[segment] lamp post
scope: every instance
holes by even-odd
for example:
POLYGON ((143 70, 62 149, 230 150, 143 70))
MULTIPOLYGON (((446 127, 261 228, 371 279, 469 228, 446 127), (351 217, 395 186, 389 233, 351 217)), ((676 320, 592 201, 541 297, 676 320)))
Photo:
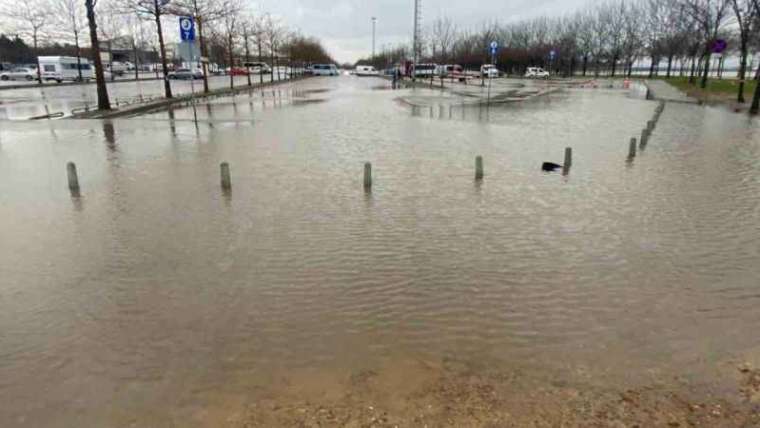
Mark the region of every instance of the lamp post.
POLYGON ((373 16, 371 19, 372 23, 372 58, 374 62, 375 53, 375 49, 376 31, 376 24, 377 18, 373 16))

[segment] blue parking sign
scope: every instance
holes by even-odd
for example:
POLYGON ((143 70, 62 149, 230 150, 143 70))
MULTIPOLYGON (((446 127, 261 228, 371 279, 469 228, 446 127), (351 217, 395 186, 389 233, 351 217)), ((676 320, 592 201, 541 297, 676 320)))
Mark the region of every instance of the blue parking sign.
POLYGON ((185 16, 179 18, 180 34, 182 41, 195 41, 195 29, 193 17, 185 16))
POLYGON ((498 44, 496 41, 492 41, 490 44, 490 51, 491 55, 495 55, 497 53, 498 49, 498 44))

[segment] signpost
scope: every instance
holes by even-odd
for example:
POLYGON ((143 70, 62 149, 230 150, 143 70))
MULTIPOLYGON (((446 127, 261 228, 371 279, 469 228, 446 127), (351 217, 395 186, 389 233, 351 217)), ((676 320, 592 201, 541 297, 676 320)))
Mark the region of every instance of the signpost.
POLYGON ((550 63, 549 66, 549 74, 551 75, 552 72, 554 59, 555 59, 557 54, 556 50, 552 49, 549 54, 550 63))
MULTIPOLYGON (((496 65, 496 57, 498 50, 499 46, 497 41, 492 41, 489 46, 491 57, 491 65, 496 65)), ((490 68, 485 70, 481 67, 481 76, 487 70, 489 80, 487 94, 487 106, 490 106, 490 100, 491 82, 492 78, 490 68)))
POLYGON ((188 54, 187 59, 189 62, 191 89, 191 104, 193 109, 194 119, 197 128, 197 113, 195 104, 194 87, 195 73, 193 59, 193 48, 195 37, 195 25, 193 17, 187 16, 181 16, 179 20, 180 35, 182 43, 186 45, 188 54))
MULTIPOLYGON (((716 39, 711 42, 710 46, 711 52, 717 56, 718 60, 718 73, 720 73, 720 63, 722 56, 723 52, 727 49, 728 45, 727 41, 722 39, 716 39)), ((710 94, 708 86, 706 93, 706 101, 709 102, 709 96, 710 94)), ((710 71, 708 68, 707 72, 709 78, 710 71)))

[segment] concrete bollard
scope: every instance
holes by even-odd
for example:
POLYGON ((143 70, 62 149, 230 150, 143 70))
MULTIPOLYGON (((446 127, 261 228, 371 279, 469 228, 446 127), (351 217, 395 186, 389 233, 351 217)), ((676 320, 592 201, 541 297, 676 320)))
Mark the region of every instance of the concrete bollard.
POLYGON ((475 162, 476 160, 475 173, 475 179, 478 180, 482 180, 484 176, 484 169, 483 160, 482 156, 477 156, 475 162))
POLYGON ((651 120, 647 122, 647 128, 650 132, 654 130, 655 126, 655 121, 651 120))
POLYGON ((78 176, 76 166, 73 162, 68 162, 67 167, 68 185, 71 192, 72 196, 79 196, 80 188, 78 180, 78 176))
POLYGON ((636 157, 637 151, 637 142, 636 138, 631 138, 629 146, 629 152, 628 157, 632 159, 632 158, 636 157))
POLYGON ((228 162, 224 162, 220 164, 221 182, 221 186, 223 190, 231 190, 231 183, 230 168, 228 162))
POLYGON ((648 142, 649 132, 647 129, 643 129, 641 134, 640 145, 643 149, 647 144, 648 142))
POLYGON ((569 172, 572 165, 572 148, 570 147, 566 147, 565 152, 563 167, 562 166, 563 175, 567 175, 569 172))
POLYGON ((371 189, 372 185, 372 167, 371 163, 368 162, 364 164, 364 174, 363 181, 364 189, 367 190, 371 189))

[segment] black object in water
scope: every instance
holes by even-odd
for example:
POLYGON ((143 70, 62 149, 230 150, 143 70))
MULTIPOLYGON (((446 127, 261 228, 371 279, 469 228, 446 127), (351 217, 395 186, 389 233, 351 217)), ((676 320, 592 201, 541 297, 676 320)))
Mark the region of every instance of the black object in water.
POLYGON ((544 162, 542 165, 542 171, 551 172, 562 168, 562 165, 550 162, 544 162))

